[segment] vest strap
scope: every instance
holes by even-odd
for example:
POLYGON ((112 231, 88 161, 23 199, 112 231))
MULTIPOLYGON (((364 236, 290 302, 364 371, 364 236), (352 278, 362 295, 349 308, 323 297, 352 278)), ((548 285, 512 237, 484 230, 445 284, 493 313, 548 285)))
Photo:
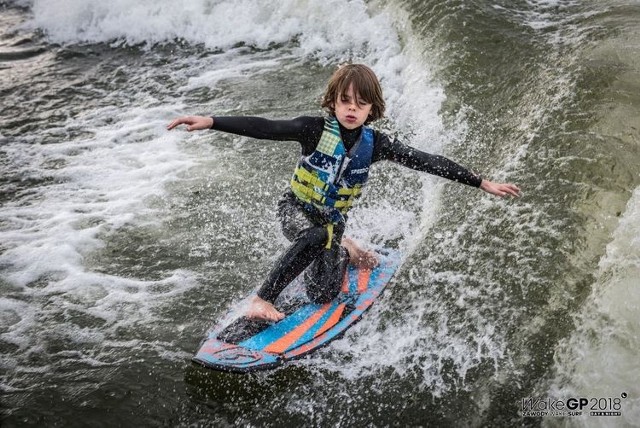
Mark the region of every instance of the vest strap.
POLYGON ((303 167, 300 166, 295 169, 294 174, 299 182, 307 183, 312 186, 317 187, 325 191, 329 189, 329 184, 324 182, 320 179, 314 174, 303 167))
POLYGON ((325 246, 325 249, 331 249, 333 237, 333 231, 334 225, 333 223, 329 223, 325 226, 326 228, 328 233, 328 237, 327 242, 325 246))
POLYGON ((339 209, 343 214, 351 208, 357 196, 361 193, 361 189, 354 188, 344 189, 341 195, 342 196, 348 197, 344 199, 333 199, 319 192, 314 187, 303 184, 292 178, 290 185, 295 195, 303 201, 309 203, 319 204, 321 209, 322 206, 327 206, 339 209))

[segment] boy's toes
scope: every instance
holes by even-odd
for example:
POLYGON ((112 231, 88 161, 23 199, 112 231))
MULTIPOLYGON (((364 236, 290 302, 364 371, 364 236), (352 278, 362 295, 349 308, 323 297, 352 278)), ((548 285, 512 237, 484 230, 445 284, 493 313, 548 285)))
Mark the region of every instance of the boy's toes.
POLYGON ((249 307, 245 313, 245 317, 252 319, 259 319, 269 321, 279 321, 283 319, 285 315, 277 310, 272 304, 259 298, 260 297, 256 296, 251 300, 249 307))

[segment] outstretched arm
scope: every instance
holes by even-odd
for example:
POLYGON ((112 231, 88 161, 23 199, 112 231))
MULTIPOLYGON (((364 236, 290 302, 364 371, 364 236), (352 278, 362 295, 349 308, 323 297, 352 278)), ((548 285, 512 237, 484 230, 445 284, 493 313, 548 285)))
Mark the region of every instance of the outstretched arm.
POLYGON ((380 160, 391 160, 413 169, 425 172, 475 187, 479 187, 486 192, 501 197, 510 195, 513 196, 519 196, 520 190, 517 186, 510 184, 495 183, 485 179, 467 169, 455 162, 443 156, 430 154, 404 144, 396 140, 392 141, 384 134, 378 134, 378 141, 374 150, 374 162, 380 160))
POLYGON ((187 131, 191 132, 196 130, 209 129, 260 139, 286 141, 297 141, 301 143, 303 153, 307 154, 313 151, 323 131, 324 121, 323 117, 310 117, 304 116, 289 120, 274 120, 252 116, 224 116, 216 117, 194 116, 186 116, 175 119, 167 127, 168 131, 182 124, 187 125, 187 131))

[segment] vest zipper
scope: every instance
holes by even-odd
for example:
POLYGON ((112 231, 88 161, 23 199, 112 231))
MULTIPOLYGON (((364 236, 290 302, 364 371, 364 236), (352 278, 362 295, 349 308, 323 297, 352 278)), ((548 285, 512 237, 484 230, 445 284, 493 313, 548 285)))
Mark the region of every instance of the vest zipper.
MULTIPOLYGON (((333 184, 336 186, 341 178, 352 158, 349 154, 354 154, 361 142, 364 129, 361 129, 360 136, 359 134, 358 138, 351 148, 351 149, 347 151, 345 149, 345 156, 341 162, 338 171, 338 173, 335 178, 333 184)), ((340 138, 342 144, 344 147, 344 140, 341 134, 340 138)))

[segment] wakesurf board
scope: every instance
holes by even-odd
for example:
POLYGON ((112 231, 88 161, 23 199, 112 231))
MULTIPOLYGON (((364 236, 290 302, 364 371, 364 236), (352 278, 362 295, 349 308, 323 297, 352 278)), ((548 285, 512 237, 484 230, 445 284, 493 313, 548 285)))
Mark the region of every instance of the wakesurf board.
POLYGON ((301 278, 282 293, 275 305, 286 317, 277 323, 250 319, 240 316, 233 316, 233 311, 209 331, 192 361, 211 369, 228 372, 243 373, 274 368, 288 361, 300 358, 338 338, 350 327, 359 320, 380 296, 400 264, 400 253, 394 250, 384 249, 379 250, 379 265, 373 269, 359 269, 349 264, 345 273, 340 293, 333 301, 325 304, 316 304, 308 300, 301 278))

